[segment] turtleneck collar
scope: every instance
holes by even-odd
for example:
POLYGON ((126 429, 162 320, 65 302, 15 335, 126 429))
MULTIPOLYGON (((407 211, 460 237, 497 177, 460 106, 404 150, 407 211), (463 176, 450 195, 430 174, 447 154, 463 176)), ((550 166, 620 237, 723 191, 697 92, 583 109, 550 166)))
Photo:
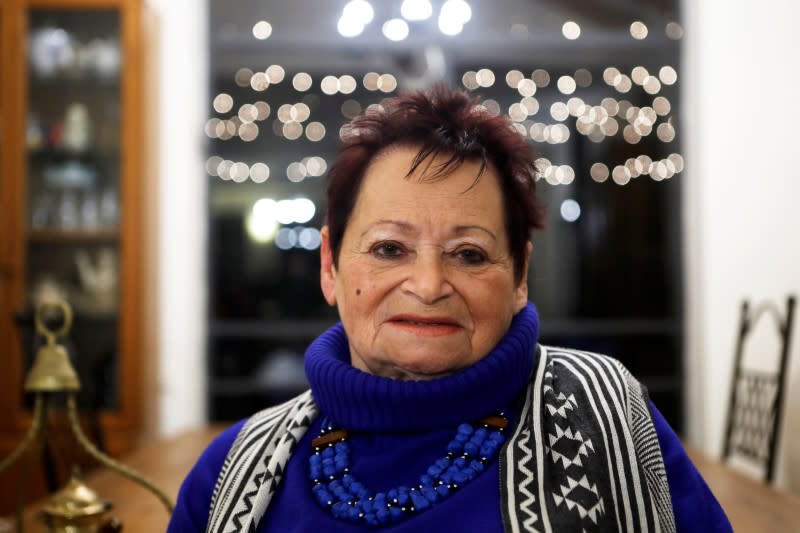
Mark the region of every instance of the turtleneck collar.
POLYGON ((508 332, 488 355, 472 366, 449 376, 426 381, 402 381, 369 374, 351 366, 348 340, 341 322, 318 337, 309 347, 305 356, 305 369, 315 400, 324 414, 345 428, 356 431, 406 431, 427 430, 449 426, 490 415, 509 405, 527 383, 533 366, 539 330, 538 316, 534 305, 530 303, 513 318, 508 332))

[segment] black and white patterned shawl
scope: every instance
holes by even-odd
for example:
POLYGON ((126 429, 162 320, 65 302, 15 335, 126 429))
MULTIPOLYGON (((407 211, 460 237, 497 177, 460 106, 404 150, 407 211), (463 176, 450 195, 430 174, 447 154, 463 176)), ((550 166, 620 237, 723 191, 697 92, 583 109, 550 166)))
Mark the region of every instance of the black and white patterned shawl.
MULTIPOLYGON (((601 355, 540 345, 538 360, 530 383, 527 387, 518 425, 500 455, 501 501, 503 524, 506 532, 601 531, 674 532, 675 525, 664 466, 644 389, 618 361, 601 355)), ((255 414, 242 428, 226 458, 213 493, 207 530, 214 533, 255 532, 281 479, 292 452, 319 412, 308 390, 291 401, 255 414)))

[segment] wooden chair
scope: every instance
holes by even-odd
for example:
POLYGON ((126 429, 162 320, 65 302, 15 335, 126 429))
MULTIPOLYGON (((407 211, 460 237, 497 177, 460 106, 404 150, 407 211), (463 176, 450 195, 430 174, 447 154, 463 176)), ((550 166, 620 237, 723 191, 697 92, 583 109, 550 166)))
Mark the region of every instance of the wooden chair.
POLYGON ((733 374, 727 418, 723 458, 739 457, 763 470, 763 479, 769 483, 773 481, 777 446, 783 407, 784 388, 794 314, 795 296, 791 295, 787 298, 785 313, 771 301, 752 308, 747 300, 742 302, 733 374), (759 320, 766 315, 774 320, 779 338, 778 364, 774 371, 768 371, 745 368, 743 359, 745 345, 759 320))

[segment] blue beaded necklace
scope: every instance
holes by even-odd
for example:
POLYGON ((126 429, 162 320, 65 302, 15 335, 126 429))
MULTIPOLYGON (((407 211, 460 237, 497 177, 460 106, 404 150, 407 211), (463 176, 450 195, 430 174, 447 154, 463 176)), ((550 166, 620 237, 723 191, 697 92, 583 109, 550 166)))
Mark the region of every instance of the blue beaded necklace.
POLYGON ((325 419, 319 436, 312 441, 313 454, 309 457, 309 476, 313 484, 312 491, 318 503, 336 518, 351 522, 363 522, 373 526, 379 526, 399 521, 409 516, 423 511, 445 498, 480 474, 497 455, 505 439, 503 432, 509 423, 502 414, 481 419, 475 424, 460 424, 455 436, 448 445, 446 455, 433 463, 419 479, 419 483, 413 487, 400 486, 384 492, 374 492, 357 480, 349 473, 350 453, 346 430, 337 427, 325 419))

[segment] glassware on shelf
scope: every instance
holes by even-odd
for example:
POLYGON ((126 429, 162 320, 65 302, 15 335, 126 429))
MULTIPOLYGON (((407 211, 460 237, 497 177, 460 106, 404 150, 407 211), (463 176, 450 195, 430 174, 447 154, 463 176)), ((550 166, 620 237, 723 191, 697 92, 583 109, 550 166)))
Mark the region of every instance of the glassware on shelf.
POLYGON ((109 185, 102 191, 100 199, 100 223, 105 226, 113 227, 118 224, 119 216, 119 208, 117 191, 115 186, 109 185))
POLYGON ((76 190, 72 189, 64 189, 60 197, 56 211, 57 217, 56 223, 59 228, 67 230, 77 228, 79 224, 79 208, 77 194, 76 190))

